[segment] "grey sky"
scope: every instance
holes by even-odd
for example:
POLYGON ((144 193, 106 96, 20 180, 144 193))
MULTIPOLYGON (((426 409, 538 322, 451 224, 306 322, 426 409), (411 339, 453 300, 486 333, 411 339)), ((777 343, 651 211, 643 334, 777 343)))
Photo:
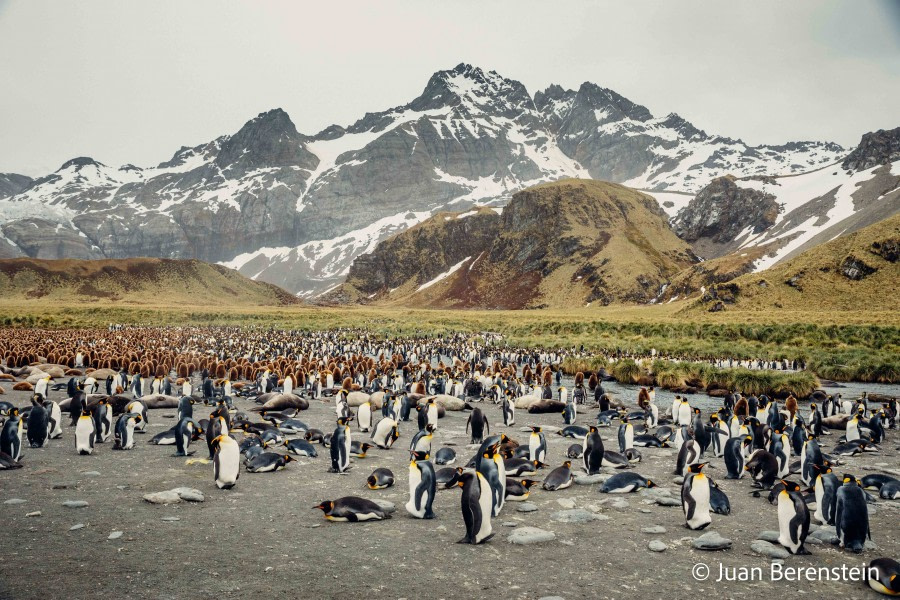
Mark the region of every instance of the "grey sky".
POLYGON ((194 145, 237 130, 245 121, 268 108, 284 107, 302 133, 314 133, 333 123, 347 125, 369 112, 404 104, 419 94, 432 73, 466 61, 523 82, 532 94, 553 82, 572 88, 587 80, 611 88, 661 116, 675 111, 708 132, 739 137, 750 143, 778 143, 802 139, 827 139, 852 147, 865 131, 900 126, 900 3, 887 1, 696 2, 426 1, 337 2, 103 1, 0 0, 0 44, 4 84, 0 93, 0 171, 43 176, 71 157, 86 155, 111 165, 131 163, 146 167, 167 159, 182 145, 194 145))

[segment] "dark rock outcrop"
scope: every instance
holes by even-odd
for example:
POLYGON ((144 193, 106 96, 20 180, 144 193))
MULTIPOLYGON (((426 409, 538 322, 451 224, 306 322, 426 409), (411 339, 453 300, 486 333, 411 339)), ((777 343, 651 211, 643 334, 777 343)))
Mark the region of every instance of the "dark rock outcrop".
POLYGON ((851 280, 858 281, 878 271, 861 260, 852 255, 848 255, 842 262, 840 266, 840 273, 851 280))
POLYGON ((689 242, 695 242, 704 237, 716 243, 730 243, 743 231, 749 228, 753 234, 762 232, 774 224, 779 212, 779 206, 774 196, 752 189, 739 187, 732 177, 721 177, 716 179, 697 194, 684 209, 680 211, 674 222, 674 229, 681 238, 689 242))
POLYGON ((32 184, 33 179, 27 176, 13 173, 0 173, 0 198, 3 198, 15 195, 23 191, 32 184))
POLYGON ((890 130, 881 130, 864 134, 859 144, 845 159, 842 164, 843 168, 852 171, 860 171, 900 160, 900 127, 890 130))

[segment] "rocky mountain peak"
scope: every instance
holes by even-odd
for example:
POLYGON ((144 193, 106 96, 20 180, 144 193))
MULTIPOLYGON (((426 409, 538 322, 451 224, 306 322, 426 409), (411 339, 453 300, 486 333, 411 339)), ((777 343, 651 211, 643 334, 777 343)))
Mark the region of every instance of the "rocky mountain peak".
POLYGON ((517 112, 534 108, 534 104, 530 95, 524 85, 517 81, 505 78, 494 71, 485 72, 481 68, 462 63, 451 69, 437 72, 431 77, 422 94, 409 105, 410 109, 418 111, 434 110, 449 106, 455 108, 464 115, 469 115, 487 112, 515 118, 517 112))
POLYGON ((585 82, 580 86, 575 99, 575 103, 595 111, 597 121, 604 122, 621 120, 625 118, 643 122, 654 118, 648 108, 631 101, 612 90, 601 87, 593 83, 585 82))
POLYGON ((661 121, 660 125, 675 130, 687 140, 696 136, 705 139, 708 137, 705 131, 698 129, 691 123, 676 113, 670 113, 666 118, 661 121))
POLYGON ((238 132, 223 141, 215 162, 221 169, 229 168, 241 170, 250 170, 269 167, 296 166, 312 170, 318 162, 317 158, 305 148, 306 137, 300 134, 286 112, 279 107, 260 114, 246 123, 238 132))
POLYGON ((57 172, 69 170, 71 169, 77 171, 85 167, 91 166, 104 168, 106 166, 90 157, 76 157, 65 162, 57 171, 57 172))
POLYGON ((842 164, 843 168, 850 171, 862 171, 880 165, 887 164, 900 159, 900 127, 890 130, 881 130, 864 134, 859 145, 845 159, 842 164))

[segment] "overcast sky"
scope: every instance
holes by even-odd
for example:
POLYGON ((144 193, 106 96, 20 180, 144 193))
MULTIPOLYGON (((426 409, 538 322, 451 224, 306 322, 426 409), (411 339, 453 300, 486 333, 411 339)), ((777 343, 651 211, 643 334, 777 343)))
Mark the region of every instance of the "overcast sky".
POLYGON ((486 1, 268 2, 84 0, 80 1, 0 0, 0 48, 4 83, 0 90, 0 171, 38 176, 53 171, 69 158, 86 155, 111 165, 154 165, 169 158, 181 145, 194 145, 234 131, 260 111, 284 107, 301 133, 314 133, 333 123, 346 125, 369 113, 406 103, 420 93, 432 73, 466 61, 523 82, 532 94, 552 83, 574 88, 585 81, 595 82, 649 107, 657 117, 675 111, 708 132, 738 137, 753 144, 822 138, 853 147, 865 131, 900 126, 900 1, 651 2, 486 1))

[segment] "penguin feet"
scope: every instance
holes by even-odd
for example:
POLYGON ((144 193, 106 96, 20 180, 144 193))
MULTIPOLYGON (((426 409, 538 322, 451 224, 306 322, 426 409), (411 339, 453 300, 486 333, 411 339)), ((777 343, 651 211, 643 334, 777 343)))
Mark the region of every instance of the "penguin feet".
POLYGON ((810 553, 804 546, 800 546, 796 552, 793 554, 798 555, 811 555, 811 551, 810 553))
POLYGON ((431 512, 426 512, 423 517, 423 519, 427 519, 428 520, 433 519, 436 517, 435 513, 431 512))

